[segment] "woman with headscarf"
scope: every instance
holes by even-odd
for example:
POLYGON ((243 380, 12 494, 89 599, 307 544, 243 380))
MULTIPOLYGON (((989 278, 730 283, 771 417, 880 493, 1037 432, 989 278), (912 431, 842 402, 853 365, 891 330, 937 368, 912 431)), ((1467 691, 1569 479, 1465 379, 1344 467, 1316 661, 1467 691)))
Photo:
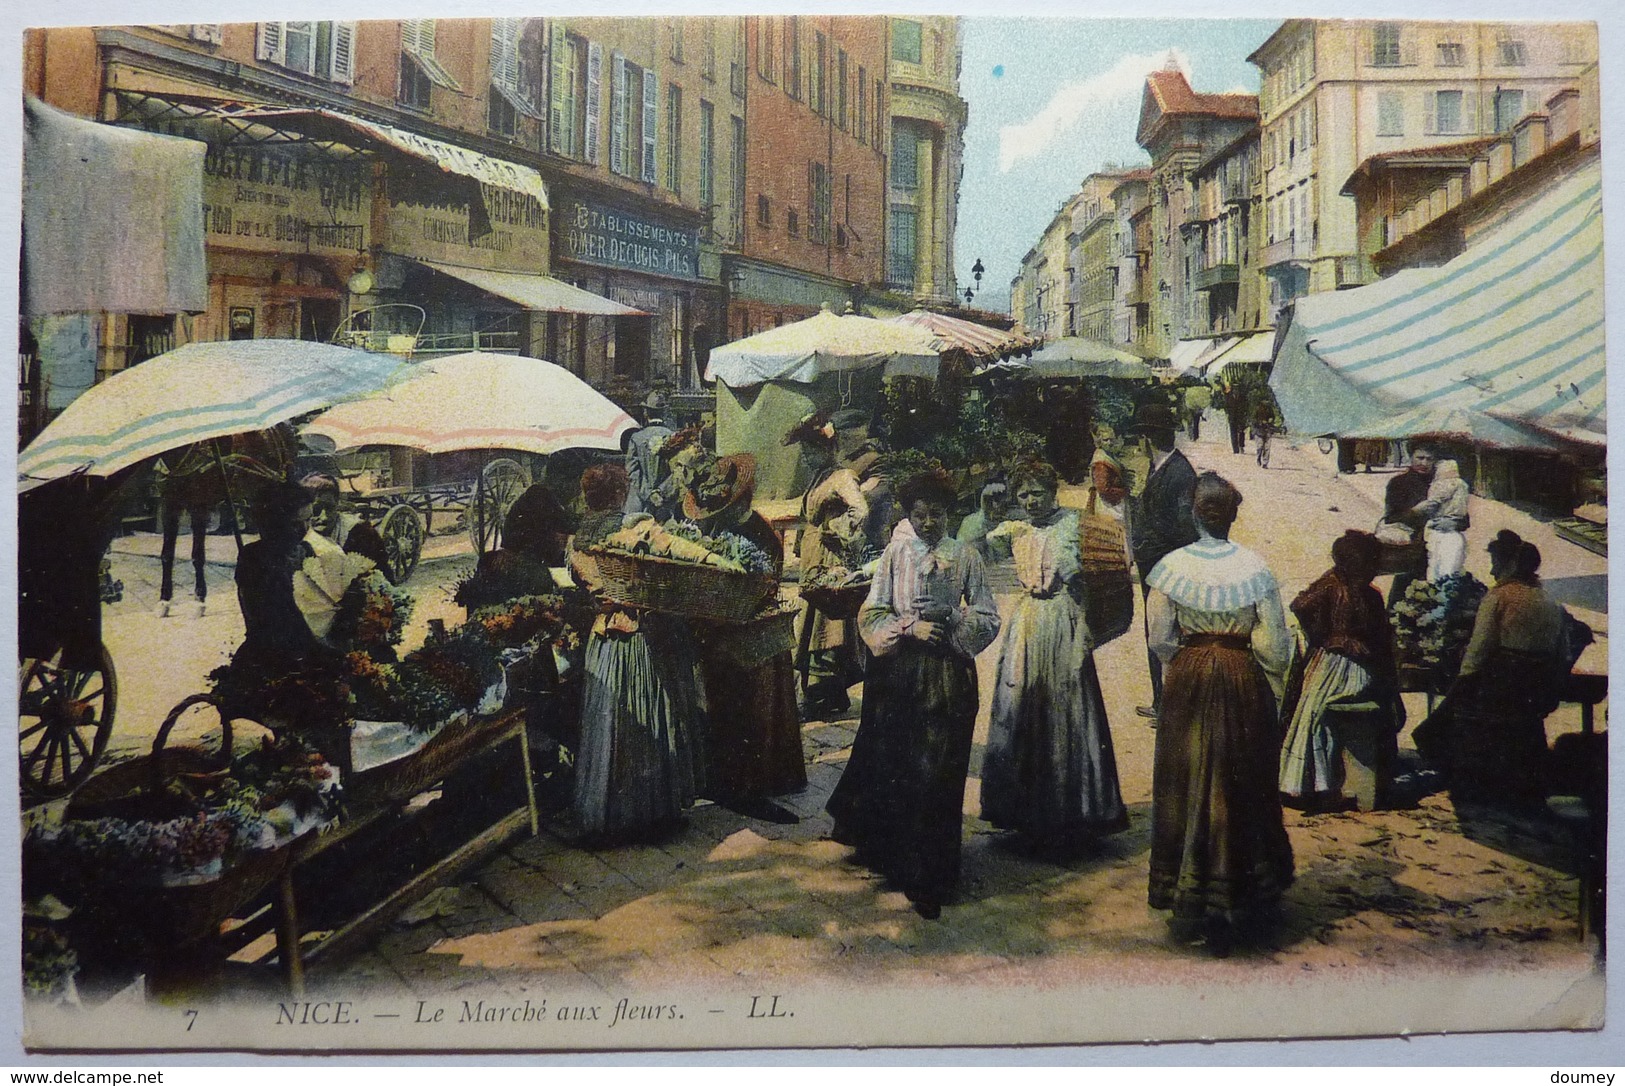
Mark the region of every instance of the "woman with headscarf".
POLYGON ((1149 899, 1152 908, 1172 909, 1175 922, 1204 924, 1209 949, 1219 957, 1229 954, 1236 924, 1258 916, 1274 905, 1293 878, 1293 862, 1277 789, 1279 734, 1276 708, 1292 650, 1275 577, 1260 557, 1228 540, 1242 498, 1231 484, 1211 471, 1198 478, 1191 503, 1200 538, 1160 559, 1147 578, 1149 647, 1166 663, 1161 717, 1155 745, 1149 899))
MULTIPOLYGON (((697 626, 701 644, 700 667, 709 729, 704 742, 707 756, 705 796, 740 813, 772 822, 793 823, 799 819, 770 799, 802 790, 807 782, 795 693, 795 674, 792 653, 787 649, 750 668, 743 668, 697 626)), ((775 580, 783 569, 783 547, 772 527, 750 507, 754 493, 755 461, 748 453, 719 457, 683 492, 683 514, 708 535, 726 532, 743 538, 768 555, 775 580)))
MULTIPOLYGON (((802 584, 815 580, 818 572, 839 566, 853 571, 864 562, 869 504, 856 471, 836 461, 836 428, 821 412, 807 416, 783 438, 783 445, 799 443, 813 474, 802 500, 801 518, 805 527, 797 538, 802 584)), ((846 687, 858 677, 855 626, 850 619, 832 619, 808 604, 803 621, 809 625, 802 638, 809 654, 805 712, 808 719, 826 719, 850 708, 846 687)))
POLYGON ((856 848, 857 859, 890 878, 926 919, 935 919, 956 892, 959 874, 964 790, 978 706, 975 657, 996 638, 1001 622, 975 548, 946 536, 948 511, 957 495, 950 479, 930 471, 910 479, 899 489, 899 501, 908 516, 899 522, 880 561, 871 591, 858 616, 860 632, 873 657, 866 678, 861 721, 846 768, 826 806, 834 818, 833 839, 856 848))
POLYGON ((1014 562, 1022 591, 1004 628, 982 775, 982 816, 997 827, 1015 830, 1041 849, 1069 849, 1127 826, 1127 813, 1121 797, 1113 747, 1082 601, 1079 513, 1057 505, 1058 475, 1049 464, 1037 462, 1017 466, 1009 482, 1028 520, 1009 524, 1014 562))
POLYGON ((1390 725, 1390 745, 1405 722, 1393 650, 1393 632, 1381 594, 1370 583, 1377 572, 1382 545, 1372 533, 1350 530, 1331 545, 1333 566, 1294 599, 1291 608, 1303 631, 1308 657, 1297 705, 1287 707, 1289 723, 1280 754, 1279 791, 1305 807, 1332 805, 1342 798, 1343 771, 1339 739, 1330 725, 1334 713, 1342 707, 1358 704, 1376 705, 1390 725))
MULTIPOLYGON (((616 844, 672 829, 693 802, 702 781, 704 712, 695 676, 696 663, 687 624, 671 617, 619 605, 600 597, 600 609, 587 640, 580 742, 575 764, 576 786, 573 808, 590 843, 616 844)), ((572 546, 571 564, 575 577, 590 589, 598 589, 596 568, 582 551, 619 528, 629 485, 624 468, 613 464, 589 467, 581 483, 588 510, 572 546)))

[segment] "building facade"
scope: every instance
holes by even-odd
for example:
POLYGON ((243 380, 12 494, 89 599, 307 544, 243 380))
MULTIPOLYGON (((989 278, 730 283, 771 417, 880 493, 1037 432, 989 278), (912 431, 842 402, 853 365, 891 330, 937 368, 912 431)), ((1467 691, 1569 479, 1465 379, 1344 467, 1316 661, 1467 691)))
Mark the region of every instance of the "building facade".
POLYGON ((1212 336, 1268 328, 1267 284, 1257 262, 1260 237, 1258 147, 1256 127, 1223 148, 1192 171, 1193 215, 1187 227, 1187 240, 1196 253, 1194 286, 1197 297, 1191 333, 1212 336))
POLYGON ((1152 159, 1149 191, 1152 243, 1149 275, 1156 281, 1150 297, 1148 349, 1153 357, 1168 358, 1177 342, 1194 334, 1206 323, 1207 300, 1197 288, 1197 269, 1201 256, 1193 174, 1204 162, 1247 135, 1258 123, 1257 97, 1244 94, 1208 94, 1194 92, 1182 72, 1170 68, 1151 73, 1146 80, 1136 138, 1152 159))
POLYGON ((1574 80, 1597 56, 1596 26, 1588 23, 1370 22, 1335 20, 1287 20, 1248 58, 1261 72, 1260 108, 1264 241, 1260 262, 1269 276, 1274 310, 1306 292, 1360 285, 1375 277, 1368 258, 1380 239, 1361 235, 1352 200, 1342 194, 1343 183, 1363 161, 1388 152, 1452 144, 1508 130, 1574 80))
POLYGON ((1118 244, 1118 275, 1114 302, 1113 343, 1149 358, 1150 304, 1155 285, 1151 275, 1151 213, 1149 199, 1150 169, 1140 168, 1125 173, 1112 192, 1118 244))
POLYGON ((958 91, 962 58, 958 17, 943 16, 890 19, 887 59, 888 102, 891 130, 887 185, 886 286, 929 306, 958 305, 954 237, 968 108, 958 91))
POLYGON ((1069 312, 1065 323, 1066 333, 1104 342, 1112 342, 1118 279, 1120 246, 1114 192, 1125 175, 1124 171, 1109 167, 1086 178, 1077 197, 1072 201, 1073 219, 1070 237, 1069 312))

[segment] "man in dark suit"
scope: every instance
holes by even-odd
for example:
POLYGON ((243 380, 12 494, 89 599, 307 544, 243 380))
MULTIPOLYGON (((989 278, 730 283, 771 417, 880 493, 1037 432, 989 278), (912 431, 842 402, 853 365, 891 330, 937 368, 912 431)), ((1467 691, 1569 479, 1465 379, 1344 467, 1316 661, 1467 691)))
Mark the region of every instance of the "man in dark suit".
MULTIPOLYGON (((1197 474, 1187 458, 1175 446, 1176 420, 1173 411, 1161 404, 1147 404, 1137 410, 1135 426, 1151 445, 1151 467, 1131 524, 1133 553, 1140 580, 1143 603, 1148 594, 1146 579, 1161 558, 1199 538, 1191 508, 1197 474)), ((1154 703, 1137 708, 1138 714, 1155 719, 1160 712, 1162 689, 1162 668, 1160 658, 1147 650, 1154 703)))

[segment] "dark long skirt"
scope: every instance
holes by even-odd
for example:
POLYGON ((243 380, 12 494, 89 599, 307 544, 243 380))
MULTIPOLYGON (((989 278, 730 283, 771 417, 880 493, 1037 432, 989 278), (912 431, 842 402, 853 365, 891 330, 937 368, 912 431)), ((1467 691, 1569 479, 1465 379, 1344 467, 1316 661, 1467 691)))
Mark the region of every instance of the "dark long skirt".
POLYGON ((807 782, 795 691, 795 673, 792 654, 784 651, 757 668, 743 671, 719 656, 702 655, 701 666, 708 716, 706 797, 725 802, 783 795, 804 789, 807 782))
POLYGON ((865 680, 862 716, 846 770, 826 805, 835 820, 833 839, 856 848, 862 862, 886 876, 915 903, 939 905, 950 902, 958 884, 964 793, 978 702, 975 664, 949 651, 906 640, 893 655, 872 658, 865 680))
POLYGON ((1293 879, 1293 859, 1277 791, 1279 739, 1274 699, 1263 673, 1240 640, 1185 645, 1171 661, 1165 673, 1162 713, 1156 739, 1153 786, 1153 834, 1148 901, 1153 908, 1172 909, 1177 918, 1193 920, 1218 917, 1233 921, 1275 902, 1293 879))

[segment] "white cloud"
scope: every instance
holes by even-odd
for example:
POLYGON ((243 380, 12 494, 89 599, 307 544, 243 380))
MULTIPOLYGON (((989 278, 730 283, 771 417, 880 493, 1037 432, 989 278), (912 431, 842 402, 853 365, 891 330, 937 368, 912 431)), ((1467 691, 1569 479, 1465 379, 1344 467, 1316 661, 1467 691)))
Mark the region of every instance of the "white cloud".
POLYGON ((1035 116, 1023 122, 1002 127, 999 133, 999 171, 1005 174, 1022 161, 1042 154, 1067 134, 1093 109, 1105 103, 1141 94, 1148 73, 1167 67, 1170 60, 1189 78, 1191 62, 1182 49, 1175 48, 1154 53, 1124 55, 1109 69, 1080 82, 1069 83, 1061 87, 1035 116))

